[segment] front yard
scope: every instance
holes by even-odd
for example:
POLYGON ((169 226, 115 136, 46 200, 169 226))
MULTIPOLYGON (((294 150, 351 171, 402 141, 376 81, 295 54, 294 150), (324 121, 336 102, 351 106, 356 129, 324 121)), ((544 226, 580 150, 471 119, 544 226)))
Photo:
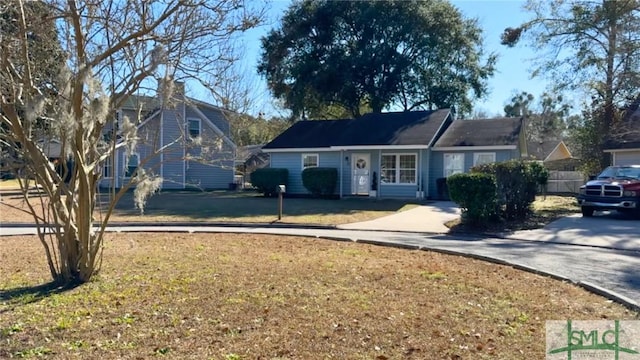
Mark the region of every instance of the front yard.
POLYGON ((380 247, 364 244, 294 237, 244 234, 151 234, 113 233, 107 235, 102 272, 91 282, 67 291, 39 287, 49 276, 41 245, 34 236, 3 237, 0 253, 0 358, 87 359, 145 359, 149 358, 234 360, 271 359, 539 359, 545 358, 545 321, 568 319, 640 319, 640 315, 575 286, 548 278, 477 260, 425 251, 380 247))
MULTIPOLYGON (((212 191, 214 192, 164 192, 153 196, 149 199, 143 215, 135 208, 131 192, 127 193, 117 206, 111 220, 115 222, 206 222, 226 222, 269 223, 278 220, 278 198, 265 198, 254 192, 212 191)), ((283 217, 281 221, 286 223, 326 225, 335 225, 369 220, 410 209, 419 203, 403 200, 375 200, 367 198, 347 198, 340 200, 285 198, 283 204, 283 217)), ((27 209, 20 195, 0 195, 0 219, 1 223, 33 222, 31 216, 16 208, 27 209)), ((100 219, 101 213, 97 212, 95 217, 100 219)), ((103 195, 101 199, 107 200, 107 195, 103 195)), ((106 209, 106 201, 101 208, 106 209)))

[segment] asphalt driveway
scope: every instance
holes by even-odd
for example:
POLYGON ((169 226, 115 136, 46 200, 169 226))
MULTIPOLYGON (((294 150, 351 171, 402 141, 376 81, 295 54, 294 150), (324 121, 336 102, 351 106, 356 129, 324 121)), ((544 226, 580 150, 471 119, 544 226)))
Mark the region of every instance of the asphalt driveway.
MULTIPOLYGON (((580 214, 564 217, 549 224, 541 229, 516 231, 503 237, 507 239, 578 245, 636 251, 640 251, 640 220, 630 218, 615 212, 596 212, 595 216, 590 218, 583 218, 580 214)), ((446 234, 449 229, 443 224, 460 216, 459 208, 454 202, 438 201, 433 202, 391 215, 368 221, 339 225, 338 229, 355 230, 369 230, 432 233, 446 234)))
POLYGON ((562 218, 551 223, 541 229, 518 231, 505 237, 511 239, 551 242, 569 244, 628 250, 640 251, 640 220, 627 217, 615 212, 596 212, 595 216, 590 218, 578 214, 562 218))

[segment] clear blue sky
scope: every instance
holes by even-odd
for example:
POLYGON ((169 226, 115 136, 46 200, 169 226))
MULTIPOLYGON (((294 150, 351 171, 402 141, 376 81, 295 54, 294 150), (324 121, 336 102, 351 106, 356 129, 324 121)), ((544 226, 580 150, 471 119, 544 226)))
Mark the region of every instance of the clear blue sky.
MULTIPOLYGON (((490 92, 485 99, 477 101, 475 108, 487 112, 490 116, 502 114, 504 105, 516 92, 525 91, 531 93, 538 98, 546 88, 546 79, 530 79, 531 60, 535 54, 522 43, 513 48, 509 48, 500 44, 500 35, 506 27, 518 25, 530 19, 531 15, 522 9, 524 1, 514 0, 453 0, 452 3, 468 18, 477 18, 484 34, 486 52, 494 52, 498 54, 497 72, 489 82, 489 88, 490 92)), ((281 17, 290 4, 290 0, 273 0, 270 4, 267 24, 247 33, 243 40, 246 48, 245 67, 247 71, 256 74, 256 66, 260 53, 260 37, 266 35, 269 30, 278 24, 281 17)), ((270 113, 274 112, 271 102, 271 98, 267 90, 264 80, 255 75, 256 90, 262 100, 257 105, 265 112, 270 113)))

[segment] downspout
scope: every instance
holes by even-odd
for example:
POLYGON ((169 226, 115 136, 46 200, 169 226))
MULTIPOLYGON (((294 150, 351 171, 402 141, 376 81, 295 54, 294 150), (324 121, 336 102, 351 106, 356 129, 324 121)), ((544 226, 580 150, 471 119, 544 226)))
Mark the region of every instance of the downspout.
POLYGON ((344 160, 343 162, 344 156, 344 150, 341 150, 340 153, 340 165, 339 184, 339 198, 342 199, 343 195, 343 168, 344 160))
POLYGON ((182 118, 180 123, 179 121, 179 126, 183 126, 181 130, 183 134, 182 145, 183 157, 182 155, 183 170, 182 177, 183 189, 187 189, 186 175, 188 160, 186 160, 186 139, 188 128, 186 117, 186 99, 183 95, 180 100, 182 101, 182 118))
POLYGON ((381 165, 381 149, 378 149, 378 159, 377 174, 378 188, 376 196, 377 199, 381 197, 381 191, 382 185, 380 180, 381 178, 381 171, 380 173, 381 165))
MULTIPOLYGON (((418 184, 416 192, 417 192, 418 195, 422 189, 423 180, 422 165, 422 149, 419 149, 418 164, 419 171, 418 174, 418 184)), ((420 200, 419 196, 418 199, 420 200)))
POLYGON ((163 149, 160 153, 160 176, 162 179, 161 186, 160 184, 160 189, 162 189, 164 184, 165 179, 164 174, 164 149, 163 150, 164 143, 164 108, 160 113, 160 149, 163 149))
POLYGON ((120 178, 121 172, 119 168, 120 164, 119 160, 119 156, 118 156, 120 153, 119 149, 116 149, 113 154, 114 158, 114 164, 115 168, 113 172, 114 179, 113 180, 113 186, 117 189, 121 188, 120 187, 120 182, 121 184, 120 178))
POLYGON ((431 152, 431 147, 428 147, 426 156, 427 156, 426 176, 427 180, 425 187, 424 185, 425 191, 425 198, 428 198, 429 190, 429 186, 430 180, 429 182, 430 176, 429 175, 431 152))

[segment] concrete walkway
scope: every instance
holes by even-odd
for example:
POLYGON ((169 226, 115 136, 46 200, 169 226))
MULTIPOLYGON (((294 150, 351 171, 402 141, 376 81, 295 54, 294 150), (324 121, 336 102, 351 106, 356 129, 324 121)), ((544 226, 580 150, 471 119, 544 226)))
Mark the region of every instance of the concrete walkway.
POLYGON ((440 201, 430 203, 425 205, 421 205, 411 209, 373 220, 341 225, 336 226, 340 229, 359 230, 396 231, 428 233, 444 234, 449 230, 444 224, 459 217, 461 212, 454 202, 440 201))

